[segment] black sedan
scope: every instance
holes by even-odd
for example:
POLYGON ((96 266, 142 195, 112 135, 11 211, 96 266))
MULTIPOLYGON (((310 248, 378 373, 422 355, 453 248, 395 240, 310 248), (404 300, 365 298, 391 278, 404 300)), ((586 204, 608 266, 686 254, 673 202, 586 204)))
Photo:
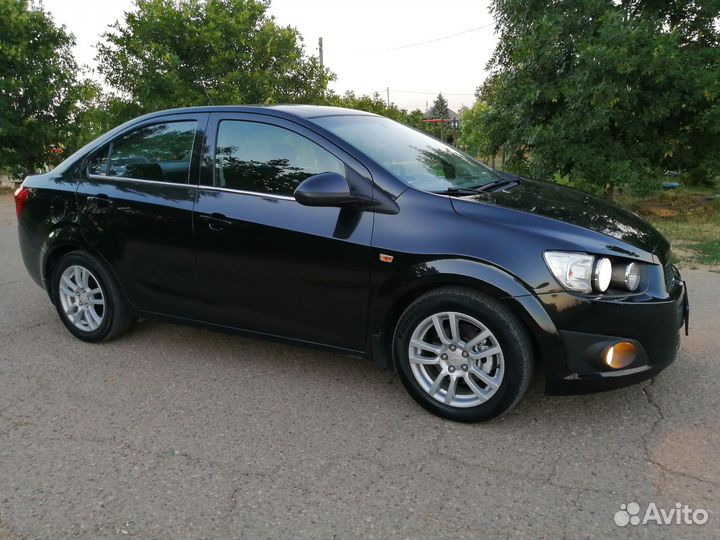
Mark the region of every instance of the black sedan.
POLYGON ((410 395, 429 411, 452 420, 475 421, 496 417, 518 402, 528 386, 536 363, 543 368, 549 394, 614 388, 652 377, 674 360, 679 343, 679 329, 688 316, 685 285, 670 261, 668 241, 635 214, 579 191, 493 171, 454 148, 386 118, 354 110, 306 106, 249 107, 227 106, 170 110, 147 115, 124 124, 79 150, 52 172, 28 177, 15 194, 22 254, 29 273, 47 292, 66 328, 79 339, 90 342, 108 341, 130 328, 138 318, 159 318, 306 344, 373 358, 382 366, 393 365, 410 395))

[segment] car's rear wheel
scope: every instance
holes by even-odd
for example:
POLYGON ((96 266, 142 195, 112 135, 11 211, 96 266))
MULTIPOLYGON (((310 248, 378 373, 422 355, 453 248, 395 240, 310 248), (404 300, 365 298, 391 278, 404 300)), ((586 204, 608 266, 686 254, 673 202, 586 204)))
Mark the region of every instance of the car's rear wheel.
POLYGON ((130 328, 137 318, 128 303, 114 278, 101 262, 91 255, 80 251, 74 251, 63 256, 55 266, 52 277, 52 291, 54 303, 62 321, 71 333, 84 341, 95 342, 111 339, 130 328))
POLYGON ((411 304, 399 318, 394 337, 394 359, 397 372, 410 395, 421 405, 435 414, 453 420, 469 422, 486 420, 498 416, 512 408, 526 391, 532 374, 533 359, 531 342, 524 326, 510 311, 497 300, 489 296, 472 290, 452 287, 435 290, 421 297, 411 304))

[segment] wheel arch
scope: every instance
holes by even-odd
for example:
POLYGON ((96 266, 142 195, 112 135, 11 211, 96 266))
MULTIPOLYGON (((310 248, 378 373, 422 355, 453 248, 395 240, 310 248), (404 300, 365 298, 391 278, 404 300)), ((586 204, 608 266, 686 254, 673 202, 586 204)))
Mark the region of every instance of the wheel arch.
POLYGON ((81 230, 77 225, 73 224, 52 231, 41 247, 40 268, 43 285, 53 304, 54 304, 52 286, 52 273, 56 264, 65 255, 73 251, 83 251, 93 256, 108 272, 118 285, 121 293, 132 310, 138 310, 130 299, 126 291, 125 286, 114 268, 101 253, 94 249, 86 242, 81 230))
POLYGON ((83 250, 90 251, 84 240, 80 228, 73 224, 57 228, 52 230, 41 246, 40 269, 40 274, 42 279, 43 285, 52 301, 53 296, 51 288, 52 284, 52 274, 56 264, 65 254, 77 250, 83 250))
POLYGON ((74 224, 54 229, 48 236, 41 247, 40 267, 40 274, 46 291, 53 303, 52 276, 55 266, 65 254, 75 251, 83 251, 95 257, 110 273, 120 285, 120 289, 127 299, 123 284, 119 279, 114 269, 103 257, 86 242, 80 228, 74 224))
POLYGON ((558 363, 564 364, 564 351, 559 332, 539 301, 528 287, 506 271, 491 265, 463 259, 444 259, 411 267, 379 288, 373 303, 369 336, 369 354, 381 368, 391 367, 392 341, 395 326, 401 314, 415 299, 436 289, 452 286, 458 286, 481 292, 501 301, 525 326, 531 338, 536 358, 543 361, 546 370, 558 363), (434 272, 428 272, 427 268, 432 268, 434 272))

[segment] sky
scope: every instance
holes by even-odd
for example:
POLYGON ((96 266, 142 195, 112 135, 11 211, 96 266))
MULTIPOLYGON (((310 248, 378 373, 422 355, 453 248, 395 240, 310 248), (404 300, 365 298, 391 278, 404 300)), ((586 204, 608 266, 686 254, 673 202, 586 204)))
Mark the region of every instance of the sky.
MULTIPOLYGON (((488 10, 489 0, 272 0, 270 12, 280 24, 294 26, 303 37, 307 53, 317 54, 318 38, 323 37, 324 62, 338 77, 331 87, 338 93, 353 89, 357 94, 379 92, 384 99, 389 88, 391 101, 404 108, 424 110, 440 91, 447 97, 450 107, 455 110, 472 104, 474 91, 486 76, 485 66, 496 44, 492 17, 488 10)), ((95 45, 109 24, 123 18, 123 13, 132 9, 132 0, 43 0, 43 4, 57 22, 64 25, 76 38, 75 54, 79 63, 94 68, 95 45)))

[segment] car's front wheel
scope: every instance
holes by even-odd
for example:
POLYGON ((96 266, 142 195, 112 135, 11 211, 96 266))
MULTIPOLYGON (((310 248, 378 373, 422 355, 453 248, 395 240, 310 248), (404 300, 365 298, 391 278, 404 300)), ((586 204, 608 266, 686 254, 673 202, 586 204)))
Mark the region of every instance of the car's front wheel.
POLYGON ((397 324, 394 339, 394 359, 397 372, 410 395, 421 405, 435 414, 452 420, 468 422, 482 421, 498 416, 513 407, 526 391, 532 374, 533 358, 531 342, 524 326, 510 311, 497 300, 489 296, 469 289, 450 287, 430 292, 413 302, 401 316, 397 324))
POLYGON ((54 304, 62 321, 71 333, 80 339, 90 342, 97 342, 110 339, 119 335, 130 327, 137 319, 115 279, 100 261, 91 255, 81 251, 74 251, 63 256, 55 266, 52 277, 52 291, 54 304))

